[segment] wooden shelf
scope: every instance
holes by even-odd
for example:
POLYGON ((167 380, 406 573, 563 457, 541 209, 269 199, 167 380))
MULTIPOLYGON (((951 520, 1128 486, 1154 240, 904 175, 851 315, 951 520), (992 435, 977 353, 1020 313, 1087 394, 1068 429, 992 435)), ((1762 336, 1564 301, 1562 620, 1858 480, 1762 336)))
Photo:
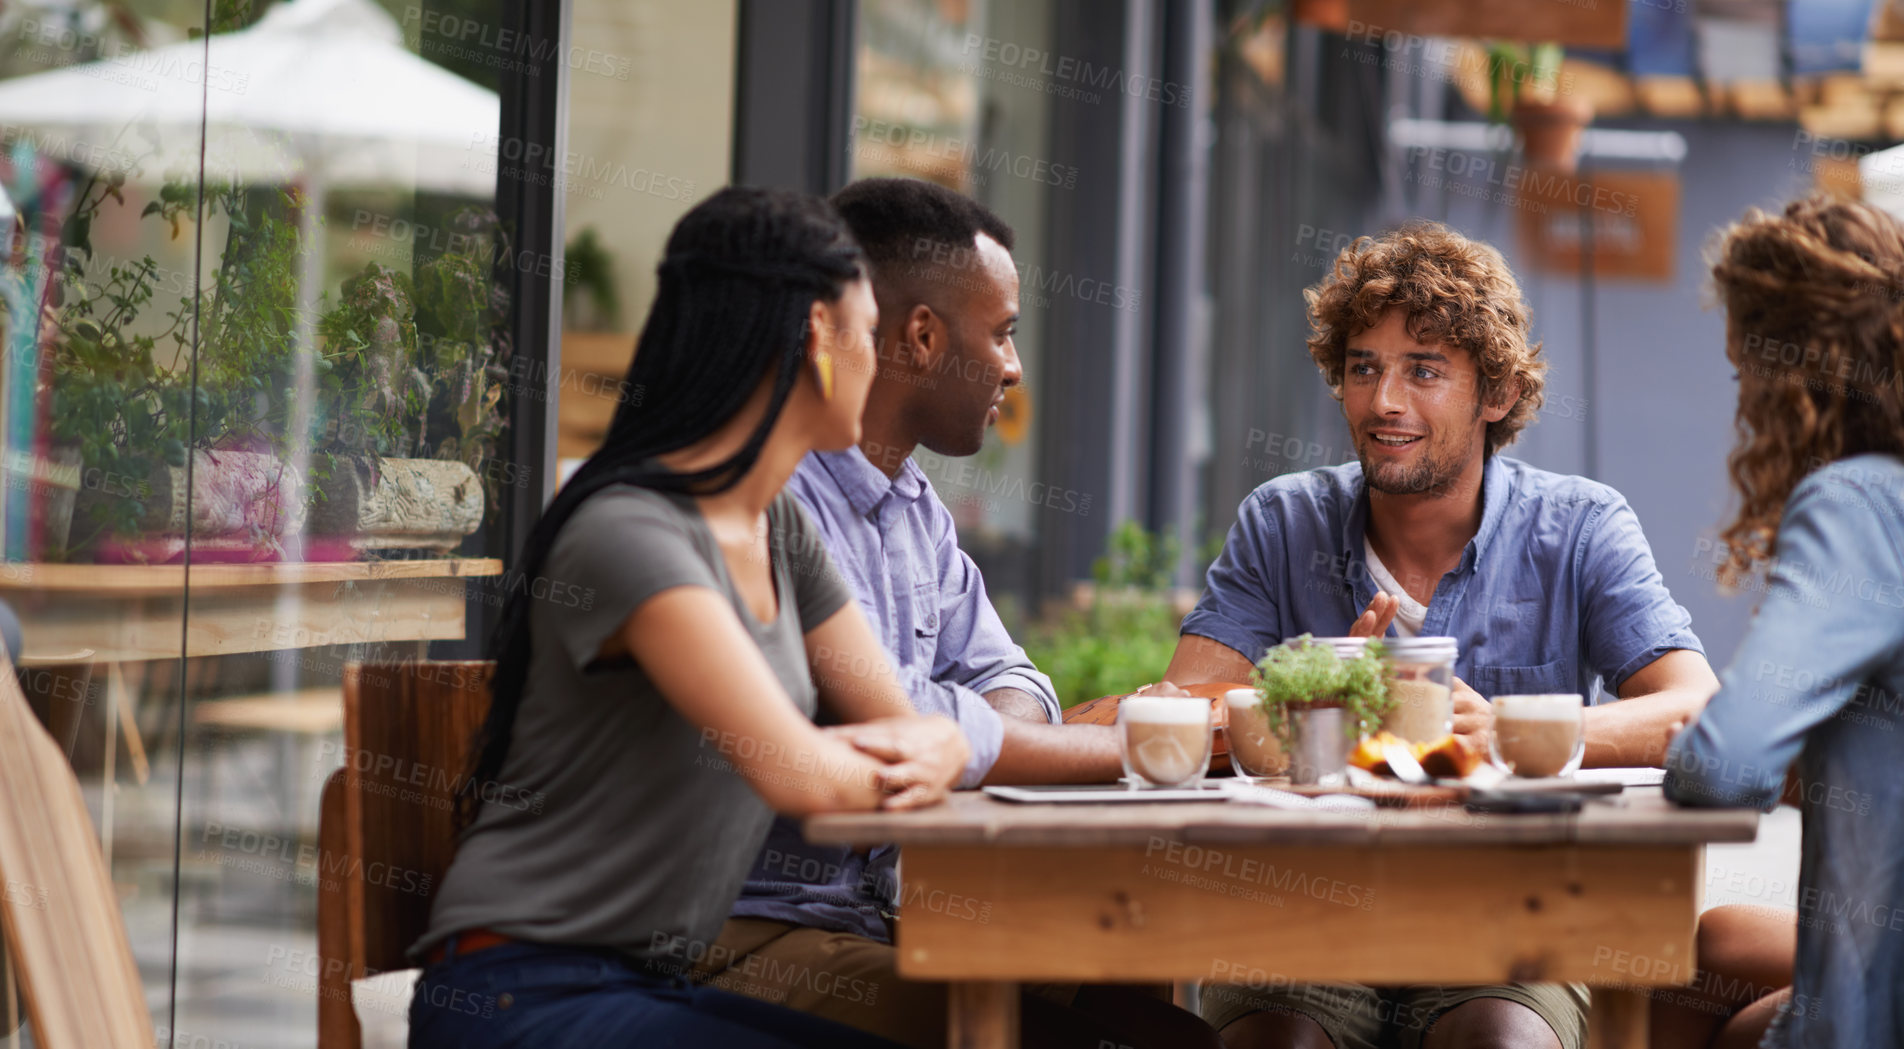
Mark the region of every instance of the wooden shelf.
POLYGON ((184 566, 0 564, 0 595, 12 603, 21 620, 26 650, 21 665, 103 663, 251 653, 347 644, 380 644, 462 639, 465 635, 466 579, 500 575, 503 564, 497 559, 446 558, 432 560, 202 565, 184 566))
MULTIPOLYGON (((503 572, 500 559, 477 558, 450 559, 195 565, 190 568, 189 583, 193 590, 262 586, 428 578, 465 578, 495 576, 503 572)), ((182 591, 187 584, 187 568, 183 565, 117 565, 8 563, 0 566, 0 592, 21 590, 105 593, 141 593, 182 591)))

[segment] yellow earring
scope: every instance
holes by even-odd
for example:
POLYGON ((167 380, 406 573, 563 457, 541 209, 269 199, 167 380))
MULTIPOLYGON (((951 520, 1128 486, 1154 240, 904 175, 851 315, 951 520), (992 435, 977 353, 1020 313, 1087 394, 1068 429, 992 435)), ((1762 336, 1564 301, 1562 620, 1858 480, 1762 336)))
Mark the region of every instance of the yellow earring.
POLYGON ((833 392, 834 381, 833 362, 830 353, 820 352, 815 354, 813 361, 818 385, 823 399, 830 400, 833 392))

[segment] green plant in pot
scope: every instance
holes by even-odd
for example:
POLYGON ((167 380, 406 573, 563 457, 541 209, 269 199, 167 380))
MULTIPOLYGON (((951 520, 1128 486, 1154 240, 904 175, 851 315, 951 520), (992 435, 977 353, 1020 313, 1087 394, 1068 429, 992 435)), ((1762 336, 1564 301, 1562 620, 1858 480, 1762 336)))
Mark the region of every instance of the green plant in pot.
MULTIPOLYGON (((132 263, 96 258, 90 240, 91 223, 108 198, 124 203, 115 182, 105 182, 96 195, 90 183, 69 221, 40 324, 51 359, 48 431, 54 449, 77 455, 85 477, 64 543, 49 542, 48 557, 143 561, 180 557, 188 530, 201 557, 247 560, 280 556, 279 538, 300 527, 305 504, 301 478, 281 460, 289 402, 281 393, 288 373, 298 250, 291 193, 206 185, 205 212, 224 212, 231 233, 216 278, 200 288, 187 275, 162 273, 150 255, 132 263), (141 321, 160 286, 192 286, 158 325, 141 321), (185 493, 188 458, 193 459, 193 497, 185 493)), ((171 182, 141 213, 171 225, 174 237, 199 204, 197 186, 171 182)))
POLYGON ((1565 51, 1556 43, 1528 44, 1498 41, 1488 46, 1489 120, 1495 123, 1512 123, 1521 138, 1525 158, 1530 167, 1570 174, 1577 169, 1581 137, 1593 114, 1591 105, 1579 95, 1562 91, 1561 68, 1565 51))
MULTIPOLYGON (((182 307, 170 315, 172 323, 157 333, 140 333, 133 327, 142 308, 153 298, 157 267, 150 255, 134 263, 112 265, 94 282, 85 275, 86 252, 68 251, 55 280, 43 328, 51 358, 48 430, 55 460, 78 462, 83 468, 83 494, 66 515, 71 528, 48 536, 45 556, 59 561, 92 548, 104 537, 130 533, 138 527, 164 467, 183 467, 194 391, 178 372, 161 366, 157 357, 166 350, 185 352, 187 311, 182 307)), ((201 393, 198 408, 209 408, 209 398, 201 393)))
POLYGON ((1304 634, 1269 649, 1250 675, 1266 722, 1291 758, 1291 778, 1298 784, 1328 783, 1343 773, 1348 751, 1355 741, 1377 730, 1383 716, 1396 704, 1389 687, 1392 674, 1384 644, 1370 639, 1358 654, 1343 658, 1335 647, 1304 634))
POLYGON ((421 362, 433 383, 428 407, 426 444, 436 459, 460 461, 484 477, 494 507, 497 486, 507 479, 496 470, 486 469, 506 424, 501 404, 512 347, 506 323, 510 305, 508 284, 497 277, 495 260, 511 258, 508 239, 493 211, 484 207, 465 207, 452 214, 446 224, 457 235, 455 247, 418 267, 414 286, 421 362))
POLYGON ((486 506, 498 505, 495 488, 511 477, 503 471, 485 469, 505 424, 500 404, 508 344, 496 321, 506 315, 507 293, 492 274, 492 257, 500 236, 492 212, 469 207, 452 216, 458 247, 417 266, 415 279, 374 262, 344 283, 338 300, 318 323, 323 360, 319 394, 320 428, 317 497, 312 514, 312 532, 320 538, 313 556, 339 558, 392 549, 451 549, 480 524, 486 506))

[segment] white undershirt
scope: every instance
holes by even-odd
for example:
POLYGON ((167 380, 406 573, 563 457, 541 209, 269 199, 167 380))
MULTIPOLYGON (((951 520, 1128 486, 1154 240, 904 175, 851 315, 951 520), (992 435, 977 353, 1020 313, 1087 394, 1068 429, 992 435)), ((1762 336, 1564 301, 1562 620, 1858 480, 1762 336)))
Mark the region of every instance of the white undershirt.
POLYGON ((1425 621, 1427 607, 1414 600, 1385 567, 1365 536, 1365 558, 1370 574, 1382 592, 1399 597, 1400 605, 1395 617, 1394 624, 1397 634, 1403 637, 1420 637, 1425 621))

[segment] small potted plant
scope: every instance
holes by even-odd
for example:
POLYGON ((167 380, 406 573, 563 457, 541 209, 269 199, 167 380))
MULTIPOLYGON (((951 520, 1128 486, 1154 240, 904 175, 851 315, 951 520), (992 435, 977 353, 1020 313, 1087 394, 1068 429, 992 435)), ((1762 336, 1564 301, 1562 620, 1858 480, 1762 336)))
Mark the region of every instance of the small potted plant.
POLYGON ((318 416, 309 556, 322 560, 346 560, 384 549, 451 549, 481 522, 485 491, 471 466, 457 460, 455 441, 446 441, 441 455, 431 457, 431 405, 438 387, 438 357, 447 358, 449 369, 467 368, 471 347, 438 339, 419 344, 415 285, 408 275, 373 262, 343 284, 338 302, 318 322, 323 345, 317 393, 318 416))
POLYGON ((1337 784, 1345 774, 1348 753, 1358 739, 1375 731, 1394 702, 1388 686, 1390 675, 1385 645, 1374 639, 1362 644, 1328 642, 1304 634, 1269 649, 1250 676, 1265 718, 1290 760, 1291 781, 1299 785, 1337 784))
POLYGON ((1529 45, 1496 41, 1487 51, 1490 121, 1497 123, 1512 123, 1522 142, 1524 157, 1530 167, 1570 174, 1576 170, 1582 134, 1593 117, 1592 106, 1580 95, 1560 92, 1560 70, 1565 51, 1555 42, 1529 45))
MULTIPOLYGON (((56 453, 73 455, 84 470, 64 538, 48 530, 45 556, 117 562, 168 562, 183 557, 188 539, 197 560, 274 560, 284 556, 282 541, 302 529, 306 500, 303 478, 281 455, 285 398, 278 395, 290 366, 289 335, 300 251, 290 214, 297 201, 284 192, 205 186, 205 212, 222 211, 229 221, 228 241, 217 274, 197 296, 183 295, 160 326, 139 323, 164 279, 150 255, 132 264, 93 258, 89 228, 107 198, 120 200, 115 181, 97 198, 88 191, 66 227, 65 246, 41 324, 50 358, 48 437, 56 453), (196 357, 196 371, 178 365, 196 357)), ((144 211, 177 229, 197 213, 198 187, 168 182, 144 211)))

